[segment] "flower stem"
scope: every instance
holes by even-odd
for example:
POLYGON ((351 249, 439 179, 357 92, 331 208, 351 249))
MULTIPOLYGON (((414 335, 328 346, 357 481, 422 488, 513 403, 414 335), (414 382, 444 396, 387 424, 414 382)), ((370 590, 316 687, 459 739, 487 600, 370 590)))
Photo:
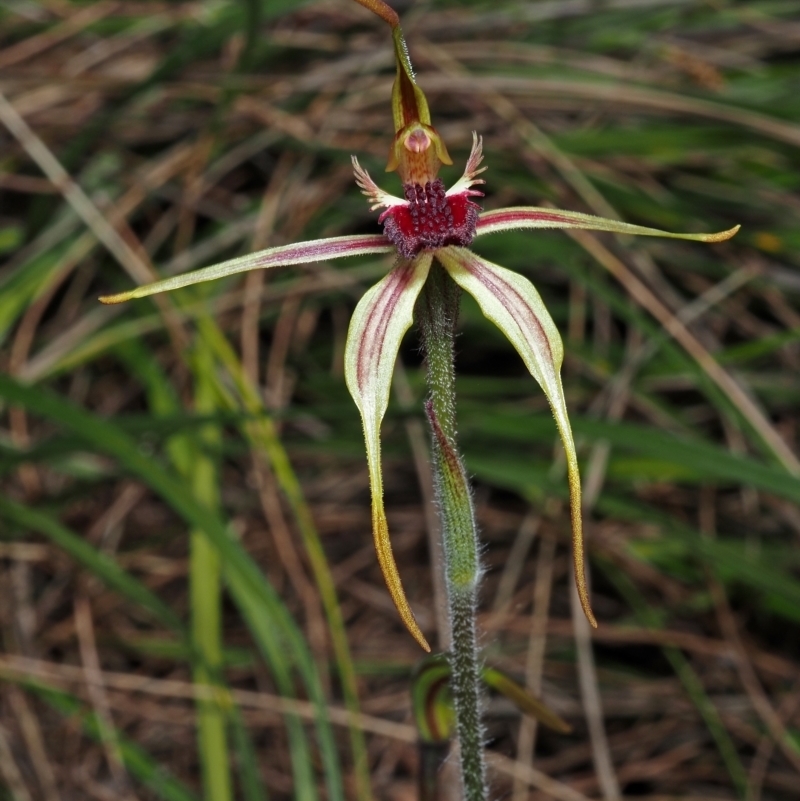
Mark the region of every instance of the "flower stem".
POLYGON ((457 729, 460 747, 462 777, 465 801, 485 801, 487 791, 480 707, 479 667, 476 628, 477 591, 481 573, 477 535, 472 499, 465 469, 457 449, 454 356, 454 331, 457 318, 460 290, 441 267, 434 264, 419 301, 416 315, 420 325, 427 366, 427 375, 430 394, 426 409, 431 429, 435 490, 441 518, 449 619, 452 643, 449 658, 451 670, 451 687, 455 704, 457 729))

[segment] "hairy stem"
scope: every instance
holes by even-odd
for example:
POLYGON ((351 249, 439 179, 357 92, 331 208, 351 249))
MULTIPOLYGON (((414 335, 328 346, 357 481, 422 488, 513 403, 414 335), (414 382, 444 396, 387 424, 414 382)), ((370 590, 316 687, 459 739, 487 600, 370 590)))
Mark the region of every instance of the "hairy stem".
POLYGON ((479 549, 471 495, 465 470, 456 445, 456 421, 454 355, 454 334, 460 291, 441 267, 434 265, 419 301, 417 312, 426 357, 428 382, 430 394, 426 409, 431 429, 435 490, 441 518, 449 619, 452 645, 449 657, 461 758, 461 771, 465 801, 485 801, 487 792, 480 705, 479 667, 476 626, 477 592, 480 576, 479 549))

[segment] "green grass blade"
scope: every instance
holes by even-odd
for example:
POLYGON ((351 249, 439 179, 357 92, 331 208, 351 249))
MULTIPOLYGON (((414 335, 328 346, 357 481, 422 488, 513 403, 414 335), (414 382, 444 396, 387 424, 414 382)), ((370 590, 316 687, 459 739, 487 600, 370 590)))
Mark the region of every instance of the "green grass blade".
MULTIPOLYGON (((605 440, 614 447, 646 455, 681 468, 682 474, 695 476, 698 483, 727 482, 749 486, 778 495, 800 504, 800 481, 778 467, 759 462, 752 458, 733 454, 718 445, 697 438, 691 439, 633 423, 615 423, 573 415, 572 424, 575 434, 590 441, 605 440)), ((466 437, 476 432, 495 441, 501 437, 510 443, 531 442, 548 443, 554 436, 554 427, 551 416, 512 410, 495 409, 489 414, 481 407, 471 406, 465 403, 463 407, 461 427, 466 437)))
MULTIPOLYGON (((194 668, 194 682, 201 685, 218 685, 221 680, 222 652, 221 613, 222 598, 220 555, 201 530, 193 530, 190 536, 189 582, 192 640, 202 659, 194 668)), ((206 796, 217 801, 229 801, 232 797, 232 790, 227 741, 227 710, 214 701, 199 700, 197 704, 198 743, 206 796)), ((203 447, 219 445, 220 433, 217 427, 207 424, 198 433, 193 443, 199 446, 190 464, 189 478, 197 502, 217 514, 219 510, 219 492, 216 466, 203 447)), ((205 351, 199 349, 193 361, 196 382, 195 409, 201 413, 213 412, 215 406, 212 386, 213 365, 205 351)))
MULTIPOLYGON (((746 544, 721 537, 711 540, 673 517, 658 511, 649 505, 604 489, 596 504, 596 510, 609 518, 656 525, 662 534, 659 538, 632 543, 631 548, 638 557, 653 562, 669 557, 674 572, 676 558, 684 565, 695 563, 700 560, 713 566, 727 580, 758 591, 758 597, 774 611, 794 622, 800 621, 800 583, 790 572, 793 565, 790 551, 781 558, 768 559, 765 553, 746 552, 746 544)), ((563 483, 550 480, 547 467, 537 468, 527 461, 510 457, 499 460, 486 457, 471 457, 468 462, 470 469, 475 475, 491 484, 517 492, 534 503, 539 502, 547 495, 566 498, 566 488, 563 483)))
POLYGON ((36 531, 46 537, 109 587, 150 614, 166 627, 183 636, 185 632, 183 623, 173 610, 140 582, 120 567, 114 559, 93 547, 77 534, 47 514, 18 503, 0 494, 0 515, 10 522, 25 529, 36 531))
MULTIPOLYGON (((257 391, 248 382, 240 362, 219 329, 209 317, 199 320, 200 329, 206 341, 233 377, 245 410, 258 419, 245 423, 242 427, 243 435, 266 455, 274 472, 279 485, 289 503, 300 531, 327 618, 346 707, 355 715, 359 712, 357 681, 344 623, 329 565, 311 514, 286 451, 277 434, 272 420, 268 417, 257 391)), ((363 801, 369 801, 371 795, 368 756, 363 732, 354 725, 349 728, 357 788, 357 797, 363 801)))
MULTIPOLYGON (((301 669, 310 684, 310 694, 322 704, 322 694, 318 676, 302 637, 277 596, 270 592, 268 613, 259 612, 259 599, 239 586, 240 609, 270 666, 277 686, 282 695, 289 697, 295 695, 290 667, 277 627, 271 624, 280 619, 284 620, 285 628, 297 647, 301 669)), ((119 353, 145 386, 150 404, 158 417, 179 412, 181 407, 171 384, 149 352, 137 343, 130 342, 118 348, 119 353)), ((301 720, 288 714, 285 718, 289 740, 293 774, 298 797, 316 798, 311 754, 301 720)), ((186 475, 192 475, 197 460, 206 458, 197 453, 190 436, 180 434, 168 438, 167 449, 178 470, 186 475)), ((318 728, 328 776, 335 793, 342 784, 335 745, 327 722, 321 719, 318 728)), ((205 353, 204 388, 201 406, 207 408, 215 403, 216 394, 207 381, 214 368, 205 353)), ((203 589, 201 581, 196 587, 196 592, 202 596, 203 589)), ((265 581, 263 586, 271 592, 271 585, 265 581)), ((207 599, 200 598, 198 602, 204 606, 207 599)))
MULTIPOLYGON (((201 801, 183 782, 173 776, 141 747, 117 732, 121 758, 127 772, 151 791, 156 797, 165 801, 201 801)), ((63 716, 77 719, 86 735, 98 743, 101 738, 101 727, 96 715, 92 712, 86 711, 81 701, 70 694, 37 682, 25 684, 26 689, 35 693, 63 716)))
POLYGON ((229 717, 230 727, 236 753, 240 786, 243 801, 267 801, 268 794, 260 775, 257 756, 249 733, 238 709, 233 708, 229 717))
MULTIPOLYGON (((260 649, 270 663, 283 692, 291 687, 286 666, 287 653, 295 660, 318 712, 316 726, 325 763, 325 773, 331 799, 343 799, 335 738, 325 714, 325 701, 316 667, 301 634, 285 606, 244 550, 230 535, 218 517, 197 503, 179 480, 137 447, 136 443, 117 427, 61 399, 46 389, 25 386, 7 376, 0 375, 0 397, 69 429, 97 450, 118 460, 126 469, 153 489, 192 527, 202 530, 219 551, 223 561, 223 574, 229 591, 249 626, 260 649)), ((298 734, 296 765, 301 772, 295 775, 296 785, 303 776, 303 787, 295 787, 302 798, 316 798, 315 784, 308 778, 309 751, 300 745, 301 724, 294 716, 286 716, 298 734)))
MULTIPOLYGON (((746 798, 748 783, 747 773, 740 759, 735 745, 721 719, 718 711, 708 696, 701 680, 679 648, 667 646, 662 648, 663 652, 685 689, 687 694, 703 719, 715 742, 720 755, 730 776, 739 798, 746 798)), ((659 615, 650 607, 634 584, 623 572, 610 562, 603 560, 600 566, 626 600, 632 609, 639 623, 647 628, 656 629, 660 628, 659 615)))

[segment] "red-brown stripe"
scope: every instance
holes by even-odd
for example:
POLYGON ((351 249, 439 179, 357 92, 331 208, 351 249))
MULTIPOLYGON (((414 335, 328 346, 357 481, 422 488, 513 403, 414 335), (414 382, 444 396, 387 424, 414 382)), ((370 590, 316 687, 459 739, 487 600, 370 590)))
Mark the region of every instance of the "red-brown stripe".
POLYGON ((576 221, 568 217, 544 210, 529 211, 525 212, 502 210, 486 212, 479 217, 476 229, 479 233, 498 224, 505 225, 522 225, 527 222, 542 221, 561 224, 574 225, 576 221))
POLYGON ((338 237, 288 245, 266 256, 262 260, 255 262, 256 266, 267 267, 277 264, 286 264, 288 259, 300 263, 307 261, 319 261, 328 258, 338 258, 344 256, 384 252, 392 249, 391 243, 382 235, 364 235, 357 237, 338 237))
POLYGON ((460 261, 461 265, 480 281, 496 297, 502 299, 505 305, 512 305, 508 303, 509 299, 513 301, 512 317, 522 333, 523 329, 517 318, 523 317, 532 324, 532 328, 537 334, 536 338, 542 348, 546 349, 548 357, 548 364, 553 364, 554 360, 551 345, 544 329, 526 301, 514 287, 501 279, 498 275, 485 269, 479 261, 467 257, 460 261))
POLYGON ((390 274, 390 279, 383 287, 378 297, 373 300, 372 308, 362 330, 359 345, 357 376, 359 389, 364 393, 367 381, 374 372, 374 366, 379 363, 383 353, 385 337, 392 313, 399 298, 412 279, 414 272, 414 264, 406 264, 396 267, 390 274))

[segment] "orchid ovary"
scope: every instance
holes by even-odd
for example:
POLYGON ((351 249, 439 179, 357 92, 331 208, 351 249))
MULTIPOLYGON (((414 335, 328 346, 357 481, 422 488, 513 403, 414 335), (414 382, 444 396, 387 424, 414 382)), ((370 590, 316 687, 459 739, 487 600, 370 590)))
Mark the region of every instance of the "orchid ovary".
POLYGON ((560 374, 564 351, 560 335, 538 292, 527 278, 488 261, 468 249, 475 236, 522 228, 580 229, 718 243, 733 236, 739 227, 712 234, 673 233, 570 211, 536 207, 517 207, 483 212, 473 199, 483 194, 473 187, 482 184, 482 140, 474 133, 472 150, 462 177, 447 191, 438 174, 441 165, 453 164, 446 147, 432 124, 428 103, 414 76, 397 14, 381 0, 356 0, 391 25, 397 69, 392 94, 395 133, 386 171, 397 171, 403 186, 403 198, 383 192, 353 156, 355 181, 374 209, 381 209, 382 234, 333 237, 271 248, 100 299, 104 303, 119 303, 242 272, 368 254, 396 254, 395 266, 360 299, 350 323, 345 352, 345 380, 362 417, 372 498, 372 528, 379 563, 393 601, 406 627, 425 651, 430 649, 407 600, 392 552, 384 506, 380 448, 380 427, 387 408, 393 370, 402 338, 413 321, 414 306, 435 258, 455 283, 474 297, 486 317, 503 331, 547 396, 566 455, 576 582, 582 607, 591 624, 596 627, 586 584, 581 521, 581 492, 578 465, 560 374))

